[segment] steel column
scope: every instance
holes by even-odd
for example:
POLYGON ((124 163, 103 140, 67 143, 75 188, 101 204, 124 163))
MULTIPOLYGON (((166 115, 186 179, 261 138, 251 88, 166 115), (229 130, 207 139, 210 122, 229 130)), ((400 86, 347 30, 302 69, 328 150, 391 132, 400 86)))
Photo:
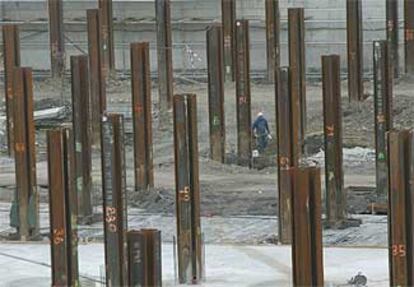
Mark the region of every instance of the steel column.
POLYGON ((208 97, 209 113, 210 141, 210 159, 223 163, 225 162, 225 134, 224 96, 224 77, 223 70, 224 72, 223 45, 223 31, 222 26, 217 24, 210 27, 207 32, 207 51, 208 73, 208 85, 209 99, 208 97))
POLYGON ((225 81, 234 81, 235 75, 235 53, 234 51, 236 46, 235 39, 235 33, 236 11, 236 0, 221 0, 222 17, 223 33, 223 49, 224 65, 225 81))
POLYGON ((172 54, 172 46, 170 6, 170 0, 156 0, 155 2, 157 38, 158 81, 159 93, 159 104, 161 112, 163 113, 171 108, 173 92, 173 77, 172 54))
POLYGON ((9 156, 12 156, 14 153, 14 120, 13 116, 14 107, 13 103, 14 101, 13 78, 14 72, 14 68, 20 66, 20 50, 19 29, 17 25, 5 25, 2 27, 3 43, 3 61, 4 65, 5 89, 6 115, 6 123, 8 151, 9 156))
POLYGON ((92 167, 91 144, 91 136, 89 100, 89 83, 88 60, 88 56, 71 56, 71 75, 72 97, 72 120, 74 135, 74 144, 76 155, 75 165, 76 167, 76 186, 78 198, 78 215, 83 219, 87 219, 93 215, 92 196, 92 177, 91 173, 92 167))
POLYGON ((162 287, 161 240, 161 232, 157 230, 147 229, 137 230, 128 231, 127 235, 128 241, 129 282, 128 286, 153 287, 162 287))
POLYGON ((349 101, 361 101, 364 99, 363 76, 363 32, 362 9, 362 4, 361 0, 347 0, 346 4, 347 16, 347 38, 348 60, 348 87, 349 101))
POLYGON ((95 108, 91 108, 91 122, 93 138, 93 143, 98 143, 100 139, 101 127, 101 118, 102 114, 106 109, 106 88, 105 77, 102 68, 102 56, 103 52, 100 44, 101 40, 100 23, 101 19, 99 10, 95 9, 87 10, 88 41, 89 61, 90 83, 90 93, 91 95, 90 106, 95 108))
POLYGON ((292 189, 292 251, 293 273, 293 282, 294 286, 324 286, 323 265, 322 232, 321 217, 321 190, 320 169, 316 167, 310 167, 308 168, 294 168, 290 169, 292 189))
POLYGON ((278 230, 279 242, 283 244, 291 244, 291 183, 289 173, 289 167, 298 165, 298 159, 294 157, 293 151, 294 149, 293 145, 298 144, 293 141, 292 118, 291 85, 291 73, 290 68, 286 67, 276 69, 275 88, 277 139, 278 161, 278 219, 278 230))
POLYGON ((414 1, 410 0, 404 0, 404 24, 405 46, 405 72, 410 74, 414 74, 414 1))
POLYGON ((66 209, 66 225, 68 230, 72 232, 67 232, 68 240, 67 238, 68 246, 68 259, 69 273, 75 286, 78 286, 79 275, 78 256, 78 206, 76 188, 76 182, 75 151, 73 143, 73 131, 67 128, 63 130, 64 158, 65 175, 67 179, 66 186, 67 192, 65 193, 66 209))
POLYGON ((11 209, 12 226, 17 228, 19 239, 24 240, 36 237, 39 233, 39 195, 37 190, 36 167, 35 136, 35 129, 33 115, 33 87, 32 70, 29 68, 15 68, 13 78, 14 104, 14 138, 15 142, 14 146, 15 156, 16 184, 16 197, 11 209))
POLYGON ((237 132, 238 142, 237 140, 238 149, 237 153, 238 157, 238 161, 240 165, 251 167, 252 144, 251 121, 251 101, 250 78, 250 67, 249 44, 249 24, 248 20, 236 20, 236 27, 235 35, 236 41, 236 59, 235 63, 236 75, 236 96, 237 118, 237 132))
POLYGON ((279 4, 279 0, 266 0, 265 4, 266 16, 266 33, 267 55, 267 78, 269 82, 273 82, 275 79, 275 71, 280 65, 280 23, 279 4))
POLYGON ((133 116, 134 140, 134 153, 135 175, 135 189, 137 190, 150 188, 154 186, 153 161, 152 130, 152 112, 151 89, 150 63, 149 54, 149 42, 143 43, 135 43, 131 44, 131 76, 133 116))
POLYGON ((398 5, 398 0, 386 0, 386 30, 387 40, 390 46, 390 58, 392 66, 393 76, 394 78, 398 78, 399 74, 399 28, 398 5))
POLYGON ((174 98, 174 131, 175 153, 176 193, 177 210, 176 211, 177 218, 178 258, 179 280, 180 284, 189 283, 197 283, 202 279, 203 267, 201 235, 200 212, 200 199, 199 174, 198 159, 199 155, 198 150, 197 114, 196 95, 176 95, 174 98))
POLYGON ((111 71, 115 71, 115 56, 114 51, 115 49, 114 44, 113 21, 113 15, 112 0, 99 0, 99 8, 102 12, 102 20, 100 23, 102 31, 102 40, 104 44, 102 48, 103 48, 103 69, 111 71))
POLYGON ((289 51, 289 63, 291 71, 291 78, 292 86, 291 90, 292 96, 292 116, 293 114, 292 122, 292 126, 294 138, 294 142, 297 142, 296 148, 293 152, 295 157, 300 157, 304 148, 306 129, 306 78, 305 74, 306 70, 305 63, 305 35, 304 12, 304 8, 288 8, 288 15, 289 51))
POLYGON ((321 180, 321 171, 319 167, 308 167, 309 177, 309 213, 311 225, 310 226, 311 239, 310 243, 311 253, 311 269, 313 286, 324 286, 324 271, 323 256, 322 213, 322 203, 321 180))
POLYGON ((413 262, 412 221, 413 223, 412 205, 413 199, 411 194, 412 184, 410 166, 411 168, 410 158, 413 144, 412 137, 409 130, 399 131, 391 130, 388 134, 388 148, 389 180, 388 220, 389 248, 389 258, 390 286, 413 286, 413 262))
POLYGON ((127 267, 128 263, 126 234, 127 230, 127 213, 126 190, 125 161, 124 136, 124 123, 123 116, 118 114, 109 114, 103 116, 102 123, 102 149, 103 191, 104 224, 105 246, 106 282, 108 286, 126 286, 128 281, 128 272, 127 267))
POLYGON ((386 133, 392 129, 392 108, 393 86, 392 68, 391 63, 392 52, 391 45, 386 41, 375 41, 373 44, 374 96, 375 118, 376 165, 376 180, 377 196, 380 202, 386 202, 388 192, 388 175, 387 152, 387 146, 386 133))
POLYGON ((63 77, 65 70, 65 52, 64 29, 63 4, 63 0, 48 0, 49 24, 50 44, 51 66, 51 71, 52 77, 63 77))
POLYGON ((330 55, 328 56, 322 56, 322 75, 323 97, 324 125, 325 163, 326 205, 327 219, 329 226, 334 226, 342 221, 346 218, 346 196, 344 188, 343 170, 342 137, 342 120, 341 97, 340 64, 340 59, 339 55, 330 55))
POLYGON ((47 131, 48 155, 49 200, 49 209, 52 269, 52 286, 79 286, 78 269, 77 244, 76 209, 76 192, 74 188, 74 157, 70 131, 66 129, 57 129, 47 131))

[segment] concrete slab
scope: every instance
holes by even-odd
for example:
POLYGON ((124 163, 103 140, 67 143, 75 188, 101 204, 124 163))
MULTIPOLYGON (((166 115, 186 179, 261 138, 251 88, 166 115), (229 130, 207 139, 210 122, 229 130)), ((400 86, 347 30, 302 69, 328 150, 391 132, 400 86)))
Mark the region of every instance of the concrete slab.
MULTIPOLYGON (((232 245, 206 245, 206 272, 207 280, 199 286, 213 287, 236 286, 241 287, 292 286, 291 277, 291 259, 289 246, 254 246, 232 245)), ((325 286, 348 286, 346 282, 360 271, 368 278, 368 286, 388 286, 388 257, 387 249, 337 248, 324 248, 325 268, 325 286)), ((29 286, 33 287, 50 286, 50 246, 45 244, 18 244, 2 243, 0 247, 0 286, 29 286)), ((83 276, 95 281, 94 286, 103 286, 100 282, 103 276, 104 257, 102 244, 80 245, 80 271, 83 276)), ((164 243, 162 247, 163 273, 163 286, 176 286, 174 276, 173 245, 164 243)))

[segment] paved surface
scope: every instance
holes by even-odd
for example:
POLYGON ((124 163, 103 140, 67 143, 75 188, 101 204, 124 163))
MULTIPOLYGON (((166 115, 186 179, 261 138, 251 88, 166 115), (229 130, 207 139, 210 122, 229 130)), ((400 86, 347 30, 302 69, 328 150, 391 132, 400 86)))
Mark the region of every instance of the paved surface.
MULTIPOLYGON (((254 287, 277 286, 291 286, 291 259, 289 246, 263 246, 217 245, 206 245, 206 273, 207 281, 200 286, 213 287, 243 286, 254 287)), ((389 285, 388 280, 387 249, 380 249, 325 248, 324 252, 325 268, 325 286, 347 286, 348 280, 360 271, 368 278, 368 286, 380 287, 389 285)), ((0 286, 29 286, 33 287, 50 286, 50 249, 48 244, 0 244, 0 286)), ((104 257, 102 244, 80 245, 80 266, 81 274, 94 282, 91 286, 102 286, 100 282, 103 278, 103 271, 104 257)), ((163 244, 162 248, 163 272, 163 286, 176 286, 174 278, 173 248, 172 244, 163 244)))
MULTIPOLYGON (((267 243, 273 241, 277 235, 277 226, 278 222, 277 217, 267 216, 241 216, 239 217, 202 217, 202 227, 206 243, 233 244, 254 244, 267 243)), ((362 219, 362 225, 359 227, 348 228, 343 230, 324 230, 323 234, 324 238, 324 244, 328 246, 350 246, 383 247, 387 247, 387 220, 386 216, 357 215, 352 217, 362 219)), ((163 242, 172 242, 176 232, 176 223, 175 218, 169 215, 151 214, 141 212, 139 209, 129 207, 128 221, 129 229, 152 228, 160 229, 162 233, 162 238, 163 242)), ((79 227, 79 233, 81 240, 85 242, 102 241, 103 235, 103 225, 101 221, 89 226, 83 225, 79 227)), ((7 203, 0 203, 0 234, 6 234, 14 231, 14 229, 9 227, 9 215, 10 205, 7 203)), ((49 217, 48 208, 46 204, 41 204, 40 218, 41 222, 41 230, 46 242, 49 230, 49 217)))

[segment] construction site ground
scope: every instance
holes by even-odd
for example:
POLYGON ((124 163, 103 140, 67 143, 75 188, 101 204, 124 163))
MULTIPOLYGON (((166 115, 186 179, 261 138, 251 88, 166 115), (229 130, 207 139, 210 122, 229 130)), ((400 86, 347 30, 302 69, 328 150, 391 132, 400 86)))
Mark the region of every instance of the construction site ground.
MULTIPOLYGON (((290 286, 290 248, 286 246, 274 246, 277 239, 277 183, 275 123, 275 104, 274 85, 258 82, 252 83, 252 118, 258 111, 263 111, 268 120, 274 138, 265 154, 254 161, 254 169, 238 166, 236 158, 236 118, 235 91, 233 83, 226 83, 225 103, 227 164, 222 164, 209 160, 209 140, 207 84, 186 79, 175 83, 175 93, 195 93, 198 97, 198 128, 199 134, 202 225, 206 247, 207 283, 203 286, 290 286)), ((372 95, 372 83, 366 81, 366 100, 361 103, 348 103, 346 81, 342 81, 342 95, 345 187, 358 186, 347 193, 349 216, 363 221, 360 226, 340 230, 324 229, 323 234, 325 246, 325 278, 334 286, 346 286, 347 280, 360 271, 369 278, 369 286, 388 286, 387 218, 383 215, 366 215, 368 204, 375 199, 374 109, 372 95)), ((153 227, 162 230, 164 278, 165 286, 170 286, 174 283, 172 247, 171 243, 175 234, 175 185, 172 123, 161 127, 157 110, 158 88, 153 86, 153 128, 155 186, 153 190, 138 192, 134 190, 130 79, 117 78, 110 81, 108 88, 108 111, 125 113, 129 228, 153 227)), ((50 264, 48 241, 48 188, 45 135, 45 129, 70 122, 70 83, 68 79, 60 83, 44 80, 34 82, 35 110, 64 106, 67 112, 65 118, 36 120, 37 174, 41 205, 41 229, 44 240, 37 244, 21 244, 6 242, 0 243, 0 286, 24 286, 27 281, 32 286, 46 286, 51 273, 47 266, 24 261, 29 260, 50 264), (8 264, 13 261, 13 266, 27 267, 10 269, 8 264)), ((305 161, 322 167, 322 185, 324 178, 322 91, 320 82, 309 82, 307 88, 307 133, 305 161)), ((0 107, 0 235, 6 235, 14 230, 9 226, 9 210, 15 187, 14 160, 6 155, 4 112, 4 102, 0 107)), ((80 255, 81 272, 98 280, 100 275, 98 266, 103 266, 102 220, 90 225, 79 226, 81 240, 80 255)), ((396 82, 394 104, 394 127, 399 128, 413 128, 414 98, 414 80, 405 78, 396 82)), ((94 204, 97 215, 101 212, 100 146, 95 145, 93 155, 94 204)))
MULTIPOLYGON (((209 287, 226 287, 230 286, 245 287, 292 286, 291 262, 289 246, 224 245, 208 244, 205 248, 206 276, 207 280, 199 285, 209 287)), ((359 248, 324 248, 325 270, 325 286, 353 286, 346 283, 361 271, 368 280, 368 286, 382 287, 389 286, 388 280, 387 249, 359 248)), ((1 286, 8 286, 13 287, 28 286, 37 287, 50 286, 50 247, 46 244, 8 244, 0 244, 0 270, 1 286)), ((103 243, 86 244, 79 246, 81 280, 84 286, 103 286, 104 263, 103 243)), ((175 286, 173 244, 164 243, 162 248, 163 286, 175 286)))

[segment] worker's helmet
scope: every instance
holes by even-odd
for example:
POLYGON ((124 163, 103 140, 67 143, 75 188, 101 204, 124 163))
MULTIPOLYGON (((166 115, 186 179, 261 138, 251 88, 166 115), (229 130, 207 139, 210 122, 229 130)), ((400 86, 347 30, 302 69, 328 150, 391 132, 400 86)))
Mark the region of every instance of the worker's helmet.
POLYGON ((263 112, 259 112, 257 115, 257 117, 259 117, 263 116, 263 112))

